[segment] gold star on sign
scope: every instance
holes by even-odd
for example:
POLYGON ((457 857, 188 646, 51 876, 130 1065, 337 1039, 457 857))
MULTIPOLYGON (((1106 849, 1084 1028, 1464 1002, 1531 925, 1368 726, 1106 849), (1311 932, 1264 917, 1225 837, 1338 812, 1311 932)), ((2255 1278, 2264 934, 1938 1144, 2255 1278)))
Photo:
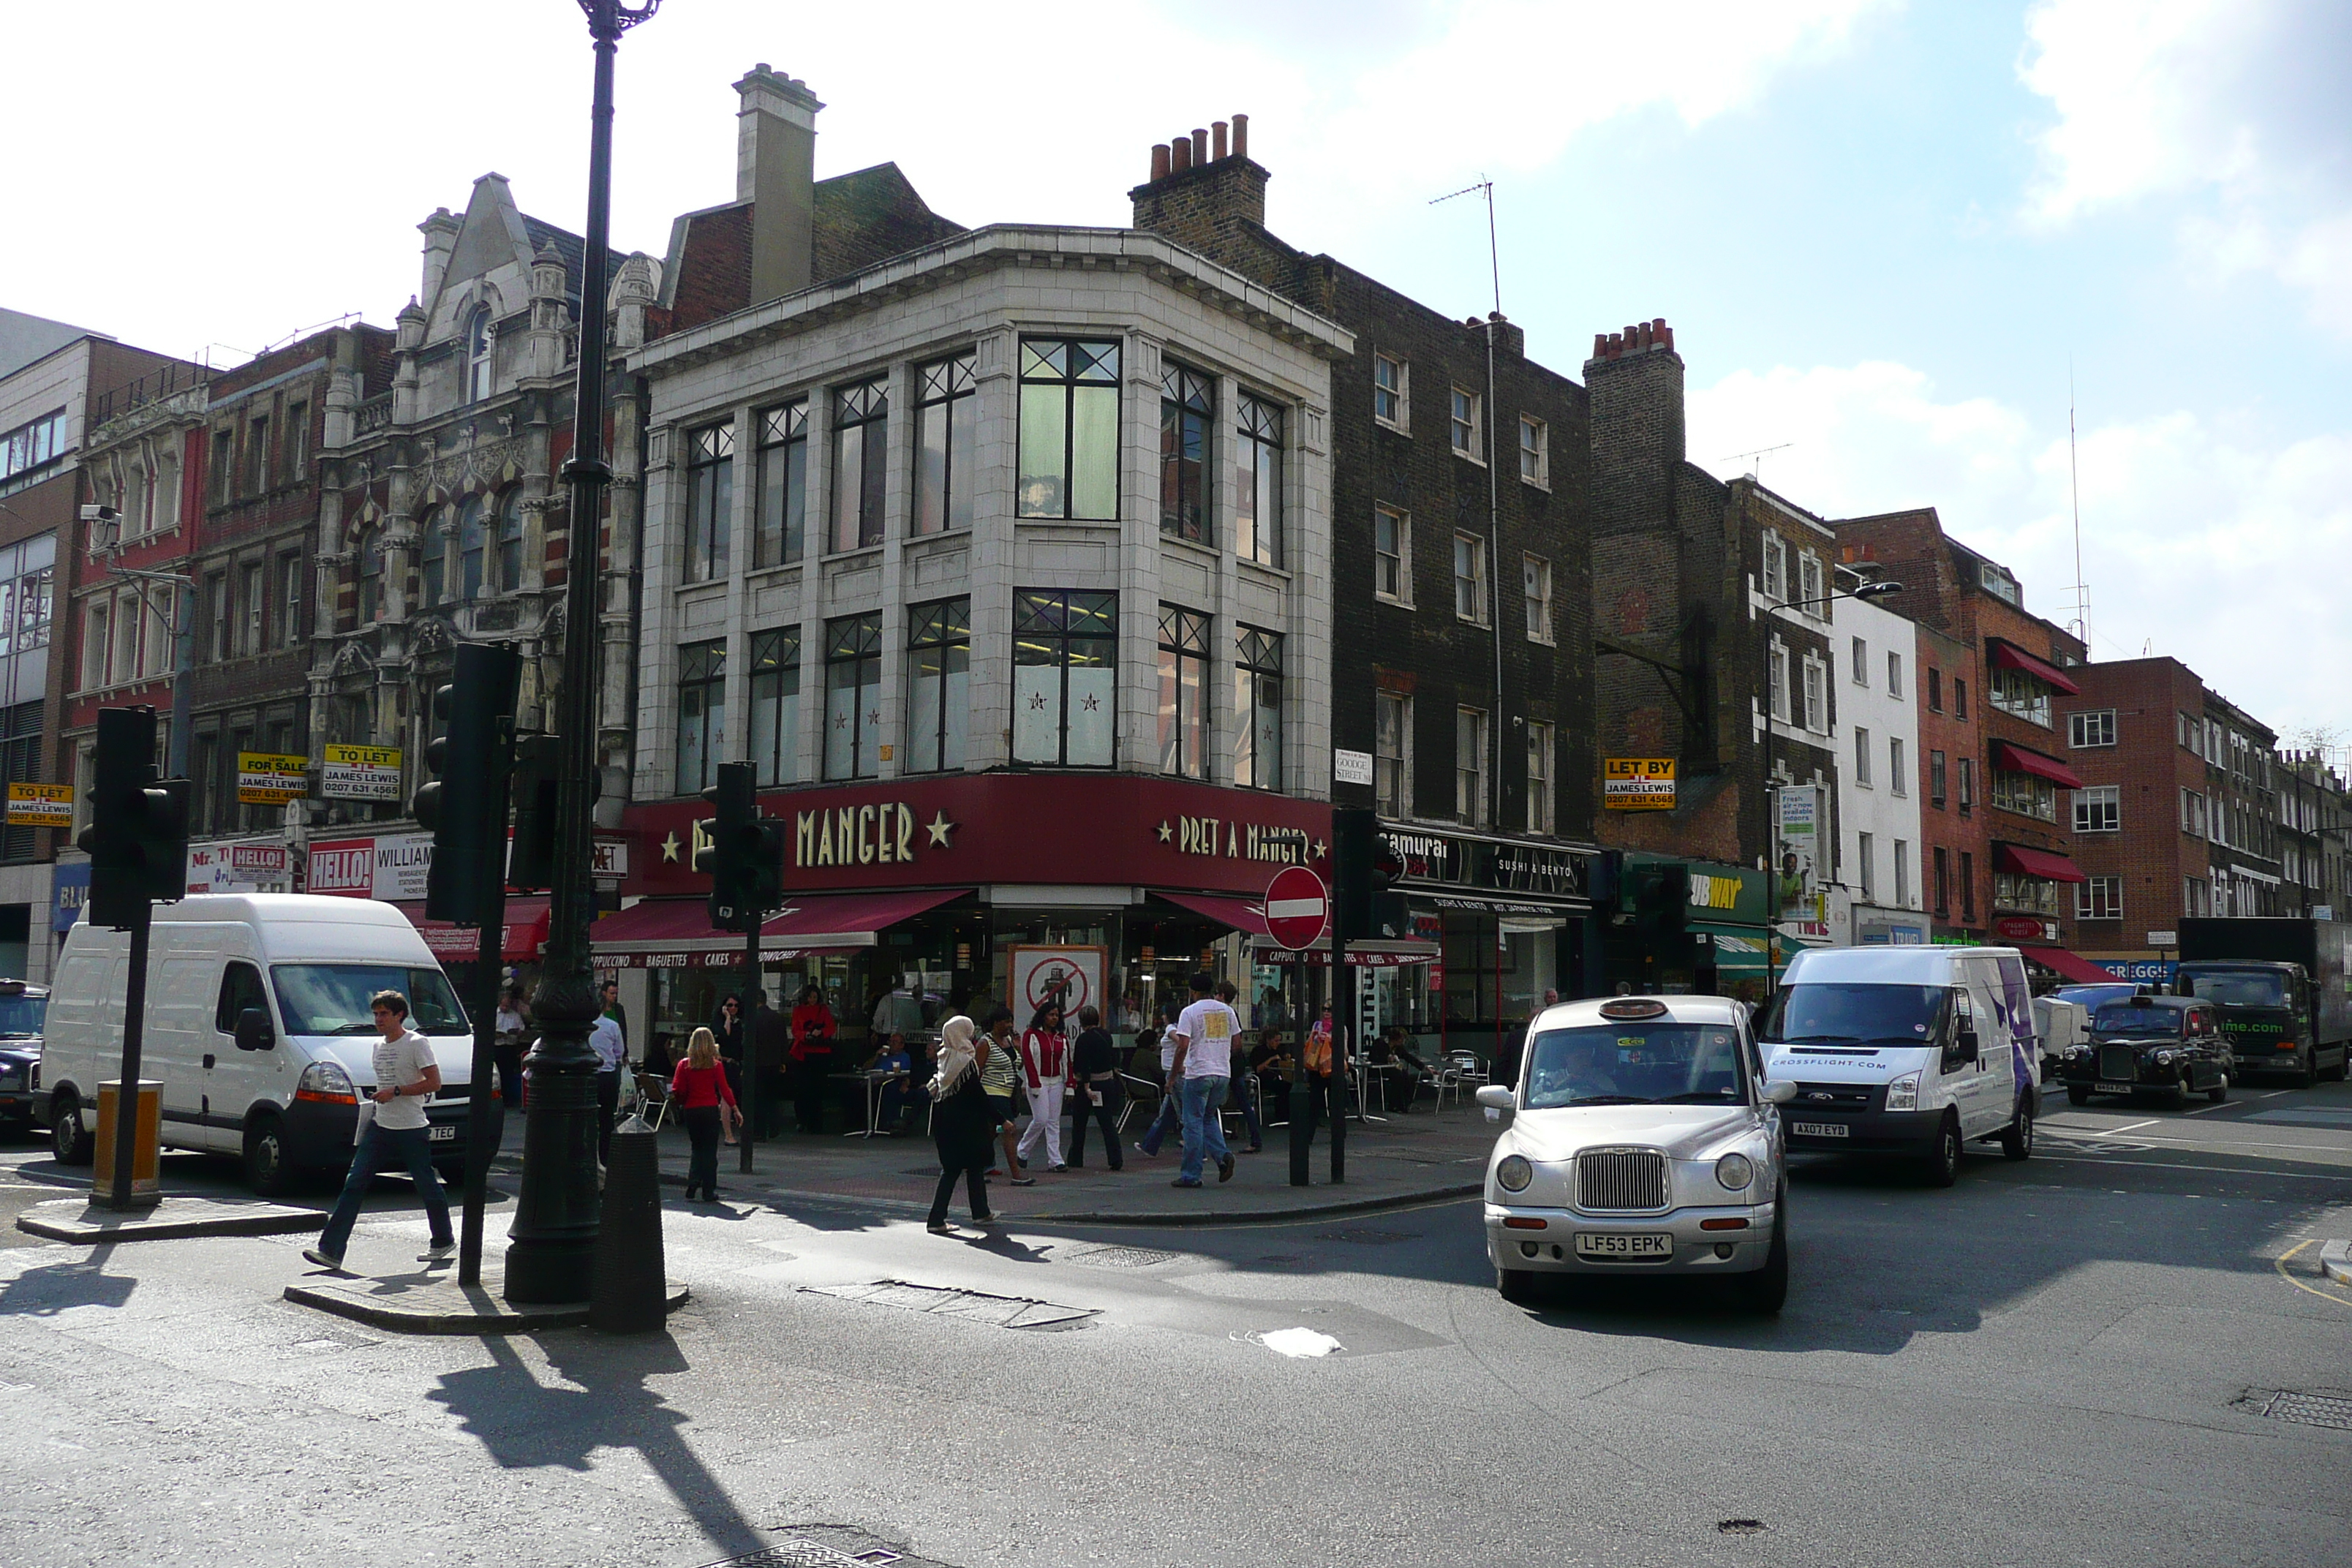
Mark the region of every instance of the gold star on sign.
POLYGON ((926 826, 931 846, 943 848, 951 847, 949 837, 957 825, 950 823, 941 811, 936 814, 934 820, 926 826))
POLYGON ((1313 847, 1315 858, 1323 858, 1327 852, 1326 842, 1318 838, 1314 841, 1313 847))
POLYGON ((1158 837, 1160 842, 1165 843, 1171 842, 1172 838, 1171 826, 1164 819, 1158 826, 1158 837))
POLYGON ((667 836, 661 847, 664 863, 678 863, 681 844, 674 832, 667 836))

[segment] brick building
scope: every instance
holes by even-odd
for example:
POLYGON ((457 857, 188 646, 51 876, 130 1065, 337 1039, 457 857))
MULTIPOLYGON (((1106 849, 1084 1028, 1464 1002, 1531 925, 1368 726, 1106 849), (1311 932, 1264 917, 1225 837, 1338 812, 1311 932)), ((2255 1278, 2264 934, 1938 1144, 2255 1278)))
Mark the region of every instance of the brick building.
POLYGON ((1976 662, 1970 647, 1929 626, 1915 624, 1915 692, 1917 716, 1922 856, 1931 937, 1977 942, 1986 940, 1988 911, 1979 872, 1991 854, 1979 768, 1984 744, 1970 700, 1976 662))
POLYGON ((2284 879, 2281 912, 2309 915, 2325 908, 2335 919, 2352 907, 2347 886, 2347 836, 2352 834, 2352 798, 2347 798, 2347 781, 2315 750, 2298 749, 2283 752, 2272 764, 2278 802, 2284 879))
POLYGON ((1596 932, 1588 927, 1592 813, 1599 769, 1592 741, 1589 506, 1590 415, 1583 387, 1528 356, 1522 330, 1496 314, 1463 320, 1429 308, 1328 255, 1297 249, 1265 227, 1268 170, 1249 156, 1245 115, 1153 148, 1150 180, 1130 191, 1136 229, 1171 240, 1348 329, 1355 344, 1330 370, 1333 651, 1330 720, 1334 745, 1374 756, 1372 804, 1405 862, 1424 929, 1444 938, 1443 994, 1417 990, 1412 972, 1384 972, 1376 989, 1376 1018, 1431 1030, 1475 1034, 1525 1016, 1549 988, 1573 994, 1602 990, 1596 932))

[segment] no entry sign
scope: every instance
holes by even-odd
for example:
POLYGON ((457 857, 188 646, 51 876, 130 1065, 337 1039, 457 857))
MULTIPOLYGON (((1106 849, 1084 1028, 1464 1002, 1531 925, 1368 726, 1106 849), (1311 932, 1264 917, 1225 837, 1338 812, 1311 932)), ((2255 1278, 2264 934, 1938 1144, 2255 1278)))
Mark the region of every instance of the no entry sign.
POLYGON ((1268 932, 1286 949, 1301 952, 1319 941, 1328 927, 1328 890, 1320 878, 1310 868, 1293 866, 1280 870, 1269 885, 1265 901, 1268 932))

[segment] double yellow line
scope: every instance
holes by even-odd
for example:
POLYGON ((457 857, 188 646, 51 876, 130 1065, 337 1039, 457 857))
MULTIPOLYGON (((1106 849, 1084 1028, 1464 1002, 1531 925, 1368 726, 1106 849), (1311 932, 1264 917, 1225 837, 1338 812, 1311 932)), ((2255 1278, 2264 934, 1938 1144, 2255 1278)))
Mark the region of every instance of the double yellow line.
POLYGON ((2306 1238, 2274 1259, 2273 1267, 2280 1278, 2296 1289, 2342 1305, 2352 1306, 2352 1299, 2315 1286, 2296 1279, 2288 1271, 2287 1265, 2297 1254, 2315 1244, 2318 1238, 2306 1238))

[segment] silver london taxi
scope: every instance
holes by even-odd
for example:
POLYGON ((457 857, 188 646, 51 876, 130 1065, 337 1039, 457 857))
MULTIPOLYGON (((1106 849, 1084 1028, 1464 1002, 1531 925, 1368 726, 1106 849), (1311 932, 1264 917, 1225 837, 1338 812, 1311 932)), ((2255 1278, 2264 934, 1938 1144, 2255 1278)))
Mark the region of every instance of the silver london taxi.
POLYGON ((1778 1110, 1795 1086, 1761 1080, 1744 1006, 1725 997, 1676 995, 1577 1002, 1547 1008, 1531 1025, 1517 1086, 1490 1085, 1477 1091, 1479 1104, 1516 1114, 1492 1151, 1486 1186, 1485 1226, 1499 1291, 1516 1303, 1531 1298, 1539 1275, 1601 1276, 1652 1273, 1724 1278, 1753 1310, 1777 1313, 1785 1300, 1788 1277, 1784 1147, 1778 1110))

